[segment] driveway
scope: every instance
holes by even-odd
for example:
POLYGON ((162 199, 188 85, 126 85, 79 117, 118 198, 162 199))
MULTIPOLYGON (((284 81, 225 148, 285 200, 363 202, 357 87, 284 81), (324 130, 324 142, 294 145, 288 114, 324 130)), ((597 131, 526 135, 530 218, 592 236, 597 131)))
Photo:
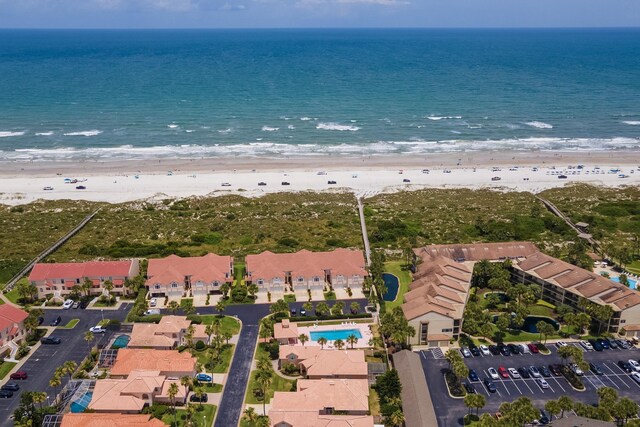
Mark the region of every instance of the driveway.
MULTIPOLYGON (((22 381, 17 381, 23 391, 45 391, 52 399, 55 392, 53 388, 49 387, 49 381, 53 376, 56 369, 66 361, 72 360, 79 364, 88 355, 88 345, 84 339, 85 332, 91 327, 96 325, 102 318, 102 313, 98 310, 55 310, 45 310, 44 321, 43 325, 47 325, 60 314, 62 318, 61 325, 65 325, 71 319, 77 318, 81 321, 71 330, 57 329, 51 334, 61 338, 62 342, 60 345, 41 345, 29 358, 20 369, 28 373, 29 379, 22 381)), ((9 427, 13 425, 9 417, 18 406, 20 398, 18 392, 10 399, 0 399, 0 427, 9 427)), ((124 320, 129 309, 130 304, 124 304, 117 310, 104 311, 104 318, 124 320)), ((109 331, 104 334, 97 334, 92 345, 96 345, 107 342, 113 332, 109 331)), ((66 384, 69 377, 65 377, 61 383, 66 384)))
MULTIPOLYGON (((596 375, 588 370, 582 378, 586 390, 581 392, 574 390, 562 375, 545 378, 549 385, 549 389, 542 389, 534 379, 524 379, 502 378, 494 381, 497 391, 491 394, 481 381, 488 377, 487 368, 492 367, 519 368, 533 365, 537 367, 562 363, 554 345, 548 345, 553 354, 547 356, 532 354, 504 356, 481 356, 463 359, 467 366, 478 374, 481 382, 472 382, 477 392, 486 395, 486 405, 480 412, 496 413, 501 403, 513 401, 521 396, 529 397, 537 408, 543 408, 547 400, 554 400, 565 394, 574 400, 589 404, 597 403, 598 399, 596 392, 597 388, 606 386, 614 388, 621 397, 628 397, 637 402, 640 391, 640 385, 635 381, 617 365, 617 361, 630 359, 639 360, 640 350, 634 348, 629 350, 613 349, 598 352, 585 350, 584 357, 586 361, 598 364, 603 369, 603 375, 596 375)), ((462 418, 468 411, 462 399, 454 399, 449 396, 444 380, 442 371, 448 367, 448 363, 438 352, 420 351, 421 359, 439 425, 448 427, 462 425, 462 418)), ((582 349, 578 343, 570 344, 582 349)))

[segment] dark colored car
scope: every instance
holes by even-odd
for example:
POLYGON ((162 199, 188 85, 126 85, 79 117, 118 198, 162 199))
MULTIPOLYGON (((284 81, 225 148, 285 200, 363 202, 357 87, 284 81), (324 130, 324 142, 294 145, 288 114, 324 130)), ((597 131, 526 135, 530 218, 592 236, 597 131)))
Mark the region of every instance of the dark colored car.
POLYGON ((593 339, 589 339, 588 342, 592 345, 594 350, 597 351, 603 351, 604 348, 597 340, 593 339))
POLYGON ((18 384, 14 382, 8 382, 0 388, 1 390, 18 391, 20 388, 18 384))
POLYGON ((538 368, 540 373, 543 377, 549 377, 551 376, 551 372, 550 371, 547 367, 543 365, 538 368))
POLYGON ((39 318, 38 316, 38 326, 42 325, 42 324, 44 321, 44 317, 40 316, 39 318))
POLYGON ((601 345, 604 349, 610 349, 610 345, 608 340, 600 338, 598 340, 597 338, 597 343, 601 345))
POLYGON ((294 308, 293 308, 290 310, 291 316, 296 316, 297 314, 297 310, 294 308))
POLYGON ((560 365, 556 364, 550 364, 549 367, 549 369, 554 376, 561 376, 562 374, 560 369, 560 365))
POLYGON ((504 356, 510 356, 511 354, 511 352, 507 346, 503 344, 499 344, 498 347, 500 351, 500 355, 501 354, 504 356))
POLYGON ((86 186, 82 185, 78 185, 80 186, 76 186, 75 188, 81 190, 87 189, 86 188, 86 186))
POLYGON ((59 325, 62 319, 61 320, 61 316, 58 316, 57 318, 53 320, 50 324, 50 326, 55 326, 59 325))
POLYGON ((494 393, 497 391, 495 384, 488 378, 484 378, 484 383, 489 392, 494 393))
POLYGON ((532 354, 536 354, 539 353, 539 350, 536 344, 530 343, 527 345, 532 354))
POLYGON ((24 371, 18 371, 11 374, 10 377, 11 380, 26 380, 28 377, 27 373, 24 371))
POLYGON ((80 309, 86 309, 90 301, 88 301, 84 299, 80 302, 80 309))
POLYGON ((617 340, 609 339, 608 342, 611 349, 618 349, 618 345, 616 341, 617 340))
POLYGON ((600 365, 594 363, 590 363, 589 365, 592 372, 597 375, 603 375, 603 372, 601 367, 600 366, 600 365))
POLYGON ((500 351, 496 345, 490 345, 489 347, 489 351, 490 351, 492 355, 496 356, 500 354, 500 351))
POLYGON ((527 368, 523 367, 521 367, 517 369, 522 378, 527 379, 528 379, 530 378, 530 374, 527 368))
POLYGON ((406 178, 404 179, 403 180, 404 183, 409 183, 410 181, 411 180, 406 178))
POLYGON ((195 393, 191 395, 189 399, 192 402, 201 402, 205 403, 208 402, 208 395, 205 393, 200 396, 199 396, 195 393))
POLYGON ((479 381, 479 378, 476 372, 472 369, 471 370, 470 368, 468 377, 470 381, 479 381))
POLYGON ((59 344, 61 343, 61 339, 57 337, 51 336, 47 337, 45 337, 41 338, 41 343, 44 344, 59 344))
POLYGON ((480 356, 480 352, 477 346, 473 344, 472 343, 469 347, 469 349, 473 355, 474 356, 480 356))
POLYGON ((334 180, 330 180, 329 179, 328 184, 336 184, 336 181, 334 180))
POLYGON ((623 361, 618 361, 617 363, 619 367, 623 370, 628 373, 631 373, 633 370, 632 366, 627 362, 623 361))
POLYGON ((631 345, 630 344, 627 340, 618 339, 616 341, 619 347, 623 349, 629 349, 631 345))
POLYGON ((290 185, 290 183, 286 181, 283 181, 281 184, 281 185, 286 186, 290 185))
POLYGON ((546 425, 550 422, 549 418, 545 412, 545 411, 541 409, 540 412, 540 416, 538 419, 538 423, 542 425, 546 425))
POLYGON ((13 392, 8 390, 0 390, 0 398, 9 398, 13 397, 13 392))
POLYGON ((267 185, 266 182, 260 182, 259 181, 258 186, 265 186, 267 185))
POLYGON ((512 354, 516 355, 520 354, 521 350, 520 350, 519 346, 518 346, 514 344, 508 344, 508 346, 507 347, 512 354))
POLYGON ((464 381, 463 385, 468 394, 472 394, 476 393, 476 389, 475 388, 472 384, 465 382, 464 381))

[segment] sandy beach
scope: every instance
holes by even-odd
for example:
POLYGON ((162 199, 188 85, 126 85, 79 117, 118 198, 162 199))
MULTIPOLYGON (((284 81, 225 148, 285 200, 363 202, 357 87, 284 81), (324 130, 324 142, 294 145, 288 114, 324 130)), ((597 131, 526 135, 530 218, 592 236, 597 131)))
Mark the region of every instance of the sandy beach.
POLYGON ((76 163, 52 162, 8 162, 0 164, 0 203, 10 205, 24 204, 40 199, 54 200, 59 199, 86 200, 116 203, 151 198, 202 196, 216 196, 232 194, 255 197, 270 193, 288 191, 347 191, 366 197, 380 193, 425 188, 490 188, 499 191, 511 190, 536 192, 577 182, 608 186, 638 185, 640 180, 640 153, 636 152, 508 152, 475 152, 432 155, 425 157, 335 157, 266 159, 262 158, 214 158, 193 160, 107 161, 91 161, 76 163), (65 182, 65 178, 79 181, 70 183, 65 182))

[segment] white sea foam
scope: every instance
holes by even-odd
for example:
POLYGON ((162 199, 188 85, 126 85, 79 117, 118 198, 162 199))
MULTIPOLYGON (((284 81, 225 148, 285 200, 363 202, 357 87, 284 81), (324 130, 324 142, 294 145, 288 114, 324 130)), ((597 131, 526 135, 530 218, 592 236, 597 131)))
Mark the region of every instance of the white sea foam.
POLYGON ((290 130, 294 130, 295 128, 295 126, 293 125, 289 125, 286 127, 290 130))
POLYGON ((636 126, 640 126, 640 119, 639 121, 633 120, 629 121, 623 121, 622 123, 629 125, 636 126))
POLYGON ((223 134, 228 134, 232 132, 232 129, 231 128, 227 128, 227 129, 218 130, 217 132, 223 134))
POLYGON ((74 132, 64 133, 65 136, 83 136, 87 137, 96 136, 102 134, 103 132, 99 130, 91 130, 89 131, 82 131, 74 132))
POLYGON ((178 128, 178 125, 176 124, 170 124, 166 126, 169 128, 172 129, 178 128))
POLYGON ((21 136, 25 134, 25 132, 23 131, 16 131, 18 132, 10 131, 0 131, 0 138, 9 137, 21 136))
POLYGON ((187 133, 192 133, 196 131, 194 130, 188 129, 184 131, 187 133))
POLYGON ((313 120, 312 118, 308 117, 303 117, 299 119, 302 121, 309 121, 313 120))
POLYGON ((267 132, 275 132, 279 130, 279 128, 277 127, 263 126, 261 130, 267 132))
POLYGON ((529 122, 526 122, 525 124, 532 127, 540 129, 552 129, 553 127, 553 125, 544 122, 538 121, 533 121, 529 122))
POLYGON ((53 131, 49 131, 47 132, 43 132, 35 133, 36 136, 50 136, 54 134, 54 132, 53 131))
POLYGON ((519 129, 522 127, 519 125, 510 123, 506 123, 504 126, 509 129, 514 130, 519 129))
POLYGON ((322 130, 343 131, 350 131, 354 132, 360 130, 361 128, 357 126, 351 125, 343 125, 336 123, 331 122, 329 123, 319 123, 316 127, 316 129, 322 130))
POLYGON ((434 121, 444 120, 455 119, 462 119, 462 116, 439 116, 429 115, 431 116, 427 116, 424 118, 434 121))

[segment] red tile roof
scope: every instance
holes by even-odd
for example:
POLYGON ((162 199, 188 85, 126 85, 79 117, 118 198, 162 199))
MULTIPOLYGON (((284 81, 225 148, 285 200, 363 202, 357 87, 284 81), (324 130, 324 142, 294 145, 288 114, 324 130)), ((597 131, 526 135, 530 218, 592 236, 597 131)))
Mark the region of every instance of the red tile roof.
POLYGON ((295 253, 284 253, 278 254, 267 251, 257 255, 250 255, 246 256, 247 273, 253 280, 262 279, 270 280, 276 277, 284 277, 286 272, 291 272, 292 278, 303 277, 307 279, 317 276, 324 280, 324 270, 330 270, 333 277, 340 275, 347 277, 358 275, 362 277, 367 275, 363 253, 359 250, 339 249, 328 252, 312 252, 305 249, 295 253))
POLYGON ((0 330, 3 330, 14 325, 24 321, 28 317, 28 313, 25 311, 15 307, 9 304, 0 305, 0 330))
POLYGON ((186 276, 191 276, 190 280, 192 284, 198 281, 209 283, 217 281, 223 283, 232 279, 231 266, 233 261, 231 257, 227 256, 221 256, 212 253, 199 257, 181 257, 174 254, 162 259, 149 259, 147 274, 148 276, 147 284, 169 284, 173 282, 183 283, 186 276))
POLYGON ((29 276, 29 281, 41 281, 49 279, 63 279, 93 277, 101 277, 128 276, 132 266, 132 261, 91 261, 93 262, 75 263, 39 263, 34 266, 29 276))

